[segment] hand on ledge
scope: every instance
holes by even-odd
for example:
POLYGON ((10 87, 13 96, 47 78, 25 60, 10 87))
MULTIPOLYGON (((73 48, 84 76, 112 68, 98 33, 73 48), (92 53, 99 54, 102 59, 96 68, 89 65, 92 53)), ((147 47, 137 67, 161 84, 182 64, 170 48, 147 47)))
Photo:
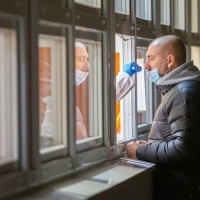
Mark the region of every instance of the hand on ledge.
POLYGON ((144 140, 139 140, 135 143, 142 144, 147 144, 148 142, 144 140))

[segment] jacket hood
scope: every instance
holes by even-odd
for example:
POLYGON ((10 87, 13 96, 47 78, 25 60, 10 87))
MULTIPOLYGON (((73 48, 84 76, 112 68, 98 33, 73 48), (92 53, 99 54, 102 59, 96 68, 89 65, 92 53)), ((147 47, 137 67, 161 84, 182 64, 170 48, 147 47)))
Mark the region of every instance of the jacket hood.
POLYGON ((199 69, 195 66, 193 65, 193 61, 188 61, 190 62, 185 63, 182 65, 181 65, 166 75, 161 78, 158 82, 156 87, 164 94, 172 87, 177 84, 181 82, 191 80, 195 81, 199 81, 200 83, 200 73, 199 69))

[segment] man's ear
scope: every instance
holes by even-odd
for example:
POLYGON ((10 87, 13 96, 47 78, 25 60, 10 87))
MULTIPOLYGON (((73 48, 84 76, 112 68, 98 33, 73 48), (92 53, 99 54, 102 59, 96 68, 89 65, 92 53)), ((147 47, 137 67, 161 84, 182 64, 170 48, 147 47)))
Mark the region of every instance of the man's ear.
POLYGON ((173 64, 174 66, 175 60, 176 60, 174 55, 170 54, 167 59, 168 63, 168 67, 169 69, 172 68, 173 64))

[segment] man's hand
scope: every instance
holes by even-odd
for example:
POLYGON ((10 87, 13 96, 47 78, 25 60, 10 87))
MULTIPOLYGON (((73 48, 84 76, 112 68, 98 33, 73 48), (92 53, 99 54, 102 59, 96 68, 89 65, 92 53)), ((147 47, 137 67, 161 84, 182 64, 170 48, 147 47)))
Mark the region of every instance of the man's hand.
POLYGON ((148 144, 148 142, 144 140, 138 140, 137 143, 140 144, 148 144))
POLYGON ((136 151, 139 145, 137 142, 131 141, 133 142, 128 143, 127 146, 126 150, 127 152, 127 156, 131 158, 137 159, 136 155, 136 151))

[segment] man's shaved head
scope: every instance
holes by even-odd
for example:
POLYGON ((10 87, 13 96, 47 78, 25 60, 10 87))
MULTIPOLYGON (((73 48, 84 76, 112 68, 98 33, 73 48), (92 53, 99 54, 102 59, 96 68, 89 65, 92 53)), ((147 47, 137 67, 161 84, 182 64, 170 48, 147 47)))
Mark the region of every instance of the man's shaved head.
POLYGON ((167 35, 165 36, 164 36, 157 38, 151 42, 150 46, 152 46, 156 47, 157 53, 161 55, 162 54, 164 58, 170 54, 174 55, 178 64, 181 65, 186 62, 186 50, 184 45, 181 39, 178 37, 174 35, 167 35))

